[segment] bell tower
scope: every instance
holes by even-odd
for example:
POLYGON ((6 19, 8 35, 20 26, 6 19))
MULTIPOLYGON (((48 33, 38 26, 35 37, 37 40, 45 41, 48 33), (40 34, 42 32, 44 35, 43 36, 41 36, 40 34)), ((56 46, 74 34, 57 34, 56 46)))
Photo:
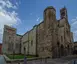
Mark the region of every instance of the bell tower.
POLYGON ((52 6, 48 6, 44 11, 44 27, 48 29, 45 30, 50 29, 48 28, 53 26, 54 23, 55 25, 56 17, 56 11, 54 7, 52 6))
POLYGON ((65 18, 68 19, 67 11, 66 7, 62 8, 60 11, 60 15, 61 19, 65 18))
POLYGON ((56 35, 55 31, 56 33, 55 29, 56 31, 56 11, 54 7, 52 6, 48 6, 44 11, 44 33, 43 31, 44 35, 44 46, 43 44, 44 48, 44 52, 41 54, 45 54, 43 55, 47 57, 53 57, 51 56, 55 53, 53 52, 52 54, 53 44, 57 41, 53 39, 57 39, 56 38, 55 34, 56 35), (45 45, 46 44, 48 45, 45 45))

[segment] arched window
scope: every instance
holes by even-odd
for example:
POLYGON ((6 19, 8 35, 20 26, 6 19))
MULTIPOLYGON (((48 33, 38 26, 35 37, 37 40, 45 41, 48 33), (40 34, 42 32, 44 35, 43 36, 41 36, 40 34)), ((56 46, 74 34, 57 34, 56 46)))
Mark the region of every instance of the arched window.
POLYGON ((60 44, 58 41, 57 44, 58 48, 60 44))
POLYGON ((69 44, 68 47, 69 49, 69 44))
POLYGON ((68 48, 68 52, 69 50, 69 45, 67 46, 68 48))
POLYGON ((64 54, 64 47, 65 46, 61 45, 61 56, 65 55, 64 54))
POLYGON ((31 42, 31 46, 33 46, 33 39, 31 42))
POLYGON ((63 12, 65 11, 61 12, 61 18, 63 19, 65 16, 65 12, 63 12))
POLYGON ((61 35, 61 42, 63 42, 63 37, 61 35))

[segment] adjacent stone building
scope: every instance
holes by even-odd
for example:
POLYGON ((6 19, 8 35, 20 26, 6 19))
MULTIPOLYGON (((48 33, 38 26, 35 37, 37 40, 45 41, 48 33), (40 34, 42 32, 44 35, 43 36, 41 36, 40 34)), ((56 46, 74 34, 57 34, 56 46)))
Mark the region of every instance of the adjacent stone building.
POLYGON ((2 43, 0 43, 0 54, 2 54, 2 43))
POLYGON ((8 26, 6 25, 4 25, 4 28, 3 39, 2 52, 6 54, 13 54, 14 48, 15 48, 15 44, 16 40, 15 41, 16 37, 16 29, 8 26))
POLYGON ((77 54, 77 40, 75 43, 74 41, 73 53, 73 54, 77 54))
POLYGON ((60 10, 60 18, 58 21, 56 18, 56 9, 54 7, 50 6, 46 8, 43 13, 43 21, 39 24, 34 26, 31 30, 27 32, 24 35, 20 36, 22 35, 17 35, 16 33, 16 29, 12 28, 9 27, 5 25, 4 27, 3 42, 3 53, 12 54, 12 53, 19 54, 19 53, 27 55, 38 55, 40 57, 50 57, 54 58, 64 56, 71 54, 72 54, 73 44, 73 34, 70 29, 70 26, 68 20, 67 9, 65 7, 60 10), (10 32, 9 30, 10 28, 10 32))

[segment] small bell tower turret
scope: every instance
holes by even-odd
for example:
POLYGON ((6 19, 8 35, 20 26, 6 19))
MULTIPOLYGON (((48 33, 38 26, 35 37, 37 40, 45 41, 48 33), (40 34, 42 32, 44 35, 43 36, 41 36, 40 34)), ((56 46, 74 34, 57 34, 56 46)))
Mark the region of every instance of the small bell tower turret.
POLYGON ((61 19, 65 18, 68 19, 67 11, 66 7, 62 8, 60 11, 60 15, 61 19))

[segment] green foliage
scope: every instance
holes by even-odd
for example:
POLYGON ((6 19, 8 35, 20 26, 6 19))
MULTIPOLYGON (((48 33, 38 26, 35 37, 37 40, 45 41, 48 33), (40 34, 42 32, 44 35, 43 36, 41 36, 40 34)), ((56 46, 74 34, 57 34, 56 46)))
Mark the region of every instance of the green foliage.
MULTIPOLYGON (((11 59, 24 59, 25 56, 24 55, 6 55, 11 59)), ((32 58, 36 56, 28 55, 25 57, 30 58, 32 58)))

